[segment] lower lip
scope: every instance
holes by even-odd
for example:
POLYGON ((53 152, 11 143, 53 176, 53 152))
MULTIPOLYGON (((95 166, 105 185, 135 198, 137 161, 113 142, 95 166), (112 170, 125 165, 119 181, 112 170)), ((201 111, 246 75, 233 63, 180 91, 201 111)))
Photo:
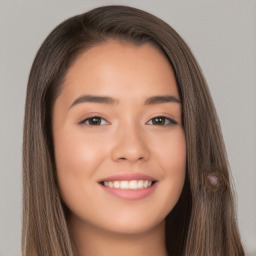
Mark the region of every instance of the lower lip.
POLYGON ((157 183, 156 181, 151 187, 140 189, 135 190, 119 189, 114 188, 106 187, 100 184, 104 191, 111 194, 123 199, 130 200, 139 200, 147 197, 151 194, 152 194, 156 187, 157 183))

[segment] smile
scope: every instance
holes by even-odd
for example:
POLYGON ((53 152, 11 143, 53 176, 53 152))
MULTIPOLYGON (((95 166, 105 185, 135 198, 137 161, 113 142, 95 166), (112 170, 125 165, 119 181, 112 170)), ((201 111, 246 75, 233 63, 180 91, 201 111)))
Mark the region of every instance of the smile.
POLYGON ((158 186, 159 181, 154 178, 144 174, 140 173, 122 173, 124 174, 113 175, 98 181, 98 183, 103 191, 108 194, 121 199, 128 200, 140 200, 149 196, 153 193, 158 186))
POLYGON ((103 181, 100 183, 106 187, 118 189, 129 190, 133 190, 144 189, 152 186, 155 182, 150 180, 133 180, 129 181, 103 181))

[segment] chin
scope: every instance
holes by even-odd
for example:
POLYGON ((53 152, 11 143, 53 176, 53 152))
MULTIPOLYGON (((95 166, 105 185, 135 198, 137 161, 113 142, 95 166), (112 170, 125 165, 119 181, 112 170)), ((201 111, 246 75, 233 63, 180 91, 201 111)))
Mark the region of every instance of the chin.
POLYGON ((121 225, 113 225, 110 229, 109 227, 106 231, 114 233, 121 235, 137 235, 141 234, 146 233, 153 230, 161 227, 164 226, 165 221, 164 220, 159 223, 153 223, 155 224, 149 223, 139 223, 141 224, 133 223, 128 223, 121 225))
POLYGON ((151 231, 158 228, 163 228, 165 224, 165 216, 155 216, 151 214, 147 214, 134 216, 135 215, 129 214, 121 214, 120 213, 119 218, 115 217, 110 220, 106 220, 100 225, 98 225, 106 231, 125 235, 133 235, 140 234, 151 231), (113 222, 114 219, 114 224, 113 222))

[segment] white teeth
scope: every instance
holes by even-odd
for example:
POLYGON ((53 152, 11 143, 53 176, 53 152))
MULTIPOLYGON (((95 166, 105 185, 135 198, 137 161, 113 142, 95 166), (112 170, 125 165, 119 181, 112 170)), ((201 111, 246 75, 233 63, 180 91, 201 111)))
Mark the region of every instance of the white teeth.
POLYGON ((152 181, 146 180, 134 180, 130 181, 104 181, 104 186, 112 188, 117 188, 124 189, 128 190, 129 189, 133 190, 147 188, 151 186, 152 186, 152 181))
POLYGON ((115 188, 119 188, 120 187, 120 183, 118 181, 114 181, 113 186, 115 188))
POLYGON ((128 189, 129 187, 129 182, 127 181, 120 181, 122 182, 118 181, 116 182, 120 183, 120 186, 118 186, 122 189, 128 189))
POLYGON ((129 189, 137 189, 138 185, 137 186, 137 181, 135 180, 133 180, 129 182, 129 189))
POLYGON ((148 180, 144 181, 143 187, 146 188, 148 187, 148 181, 146 181, 148 180))
POLYGON ((138 184, 138 188, 140 189, 143 188, 143 180, 139 180, 137 184, 138 184))

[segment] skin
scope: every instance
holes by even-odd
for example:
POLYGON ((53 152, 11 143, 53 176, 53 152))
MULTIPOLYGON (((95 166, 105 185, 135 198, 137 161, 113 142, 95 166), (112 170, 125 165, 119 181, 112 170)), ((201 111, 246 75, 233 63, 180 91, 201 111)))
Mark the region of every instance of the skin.
POLYGON ((182 107, 180 103, 172 102, 144 105, 145 100, 149 97, 163 95, 171 95, 179 99, 177 86, 173 72, 167 59, 160 51, 150 44, 139 46, 121 43, 112 39, 91 48, 80 55, 69 69, 66 76, 61 93, 54 104, 53 115, 53 133, 57 175, 61 196, 70 211, 68 222, 76 247, 80 256, 132 255, 136 256, 147 255, 167 255, 165 244, 165 218, 178 201, 182 190, 185 178, 186 154, 186 146, 183 128, 181 123, 182 107), (141 173, 149 175, 158 180, 155 190, 148 197, 138 200, 126 200, 105 192, 97 182, 109 176, 122 173, 141 173), (113 104, 89 102, 84 102, 72 105, 74 101, 82 95, 108 96, 118 99, 118 103, 113 104), (168 119, 164 119, 162 124, 157 123, 155 117, 164 116, 172 119, 176 124, 171 123, 168 119), (98 116, 102 117, 96 125, 90 122, 92 116, 98 116))

